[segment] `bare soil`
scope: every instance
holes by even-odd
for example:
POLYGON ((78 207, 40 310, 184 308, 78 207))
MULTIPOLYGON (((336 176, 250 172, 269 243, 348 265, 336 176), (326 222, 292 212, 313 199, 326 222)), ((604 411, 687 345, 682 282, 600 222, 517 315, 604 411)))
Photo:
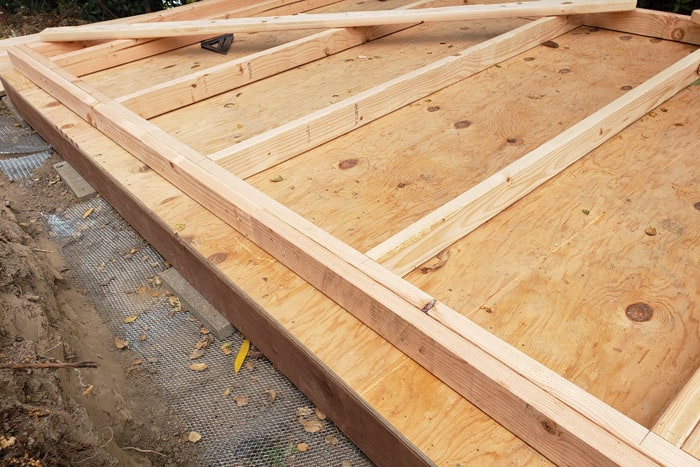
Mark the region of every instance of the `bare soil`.
POLYGON ((33 176, 31 183, 11 182, 0 172, 0 366, 19 363, 72 362, 95 361, 98 368, 20 369, 0 369, 0 465, 50 466, 77 465, 135 465, 193 465, 197 456, 197 446, 187 441, 185 428, 176 415, 164 403, 150 374, 133 370, 131 351, 116 349, 113 337, 98 316, 89 300, 77 286, 58 246, 52 242, 42 219, 42 213, 59 213, 74 200, 65 185, 58 179, 52 167, 59 159, 53 155, 33 176))

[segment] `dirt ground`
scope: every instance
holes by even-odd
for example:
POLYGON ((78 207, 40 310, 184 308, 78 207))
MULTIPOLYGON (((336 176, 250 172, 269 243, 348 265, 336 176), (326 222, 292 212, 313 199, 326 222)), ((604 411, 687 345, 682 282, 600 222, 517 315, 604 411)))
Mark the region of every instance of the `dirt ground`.
POLYGON ((54 155, 34 173, 32 183, 10 182, 0 171, 0 465, 50 466, 57 465, 136 465, 194 465, 198 446, 187 441, 187 432, 177 417, 164 403, 150 375, 146 372, 133 371, 131 351, 114 347, 114 339, 96 313, 88 299, 76 284, 58 246, 51 242, 41 214, 58 213, 75 200, 51 168, 59 159, 54 155), (98 368, 8 369, 3 367, 19 363, 34 365, 48 362, 77 363, 94 360, 98 368), (96 383, 91 385, 85 384, 84 378, 96 383))

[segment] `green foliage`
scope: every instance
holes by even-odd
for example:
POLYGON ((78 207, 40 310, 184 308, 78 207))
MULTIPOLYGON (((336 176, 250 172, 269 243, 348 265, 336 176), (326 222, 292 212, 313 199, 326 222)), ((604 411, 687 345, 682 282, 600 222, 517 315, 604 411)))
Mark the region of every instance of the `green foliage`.
POLYGON ((644 8, 684 14, 690 14, 692 10, 700 8, 700 0, 638 0, 637 5, 640 8, 644 8))
POLYGON ((186 3, 192 3, 193 0, 0 0, 0 10, 12 14, 21 12, 26 14, 39 13, 55 13, 61 16, 71 16, 93 22, 140 14, 152 11, 156 11, 186 3))

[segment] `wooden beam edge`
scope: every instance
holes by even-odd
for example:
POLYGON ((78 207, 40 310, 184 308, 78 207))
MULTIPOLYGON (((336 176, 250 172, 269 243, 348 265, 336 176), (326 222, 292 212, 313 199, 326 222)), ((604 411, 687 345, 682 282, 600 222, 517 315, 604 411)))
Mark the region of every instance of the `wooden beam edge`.
POLYGON ((672 401, 653 427, 653 431, 660 436, 677 446, 682 447, 688 440, 700 423, 700 368, 699 368, 672 401))
POLYGON ((359 395, 264 310, 210 262, 205 259, 187 242, 175 234, 172 229, 109 173, 96 163, 55 126, 40 110, 35 108, 15 89, 11 74, 2 77, 2 81, 12 101, 22 113, 23 117, 34 128, 92 185, 99 188, 100 194, 152 245, 199 291, 242 332, 300 389, 377 465, 399 465, 416 466, 433 465, 432 461, 395 428, 359 395))
POLYGON ((637 9, 632 11, 603 13, 591 13, 583 16, 583 23, 587 26, 613 30, 621 32, 660 39, 686 43, 700 46, 700 24, 691 20, 689 16, 644 9, 637 9))
POLYGON ((406 10, 386 10, 282 16, 203 21, 183 21, 155 23, 132 23, 128 26, 99 24, 91 26, 48 28, 39 34, 43 41, 60 41, 150 38, 208 34, 213 35, 241 32, 258 32, 286 30, 378 26, 392 24, 401 24, 425 22, 505 18, 523 16, 535 16, 572 15, 599 12, 633 10, 636 6, 636 0, 573 0, 566 2, 558 0, 540 0, 535 2, 511 2, 495 4, 480 4, 406 10))

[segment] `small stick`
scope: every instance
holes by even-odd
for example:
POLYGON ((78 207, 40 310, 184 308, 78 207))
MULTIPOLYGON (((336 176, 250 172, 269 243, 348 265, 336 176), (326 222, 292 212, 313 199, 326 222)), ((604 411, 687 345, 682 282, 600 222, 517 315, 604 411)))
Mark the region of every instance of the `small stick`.
POLYGON ((0 369, 10 369, 14 370, 27 369, 48 369, 71 368, 97 368, 98 366, 96 362, 88 361, 83 362, 69 363, 54 362, 34 363, 22 363, 0 364, 0 369))
POLYGON ((122 448, 122 449, 127 450, 134 450, 143 453, 150 453, 158 455, 164 457, 168 457, 163 454, 156 451, 147 449, 143 449, 136 447, 127 446, 122 448))

